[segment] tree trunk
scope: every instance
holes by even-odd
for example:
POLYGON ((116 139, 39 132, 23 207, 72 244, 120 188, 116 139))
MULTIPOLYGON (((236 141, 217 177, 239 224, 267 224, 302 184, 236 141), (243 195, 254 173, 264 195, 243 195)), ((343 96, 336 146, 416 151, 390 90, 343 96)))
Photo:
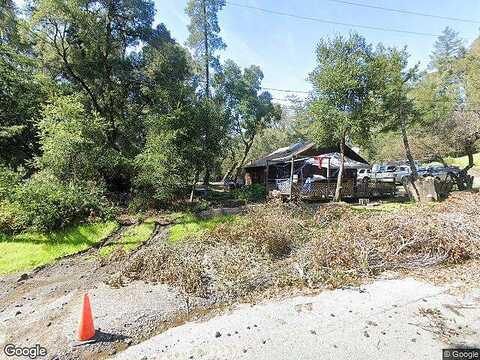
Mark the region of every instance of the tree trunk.
POLYGON ((204 176, 203 183, 205 187, 205 190, 207 190, 208 185, 209 187, 210 179, 210 170, 211 172, 210 166, 208 163, 205 168, 205 172, 204 176))
POLYGON ((417 170, 416 169, 416 165, 411 151, 406 130, 406 125, 405 120, 402 115, 401 123, 401 127, 400 125, 401 130, 402 138, 405 150, 406 156, 410 166, 412 174, 412 179, 415 180, 418 176, 417 170))
POLYGON ((236 182, 238 178, 239 174, 239 170, 244 164, 251 148, 253 144, 253 140, 250 142, 245 144, 245 147, 243 156, 241 160, 236 167, 236 170, 234 180, 236 182))
POLYGON ((233 172, 238 166, 238 163, 236 162, 234 162, 232 166, 230 168, 224 175, 222 179, 222 180, 224 183, 227 179, 233 172))
POLYGON ((461 171, 467 173, 468 171, 469 170, 475 166, 474 161, 474 150, 473 146, 468 146, 467 151, 468 161, 468 165, 461 171))
POLYGON ((340 165, 337 178, 336 190, 335 193, 334 202, 338 202, 341 201, 341 194, 343 179, 344 172, 345 152, 345 138, 346 136, 345 131, 342 135, 342 138, 340 142, 340 165))
POLYGON ((204 67, 205 65, 205 95, 207 99, 210 97, 209 86, 209 53, 208 34, 207 19, 207 15, 206 0, 202 0, 202 7, 204 22, 203 26, 204 38, 205 62, 204 67))
POLYGON ((457 186, 459 190, 471 190, 473 187, 473 180, 474 180, 472 176, 468 175, 468 171, 475 165, 474 162, 474 146, 470 145, 466 147, 466 148, 468 159, 468 165, 460 171, 460 173, 456 176, 456 180, 457 186))
MULTIPOLYGON (((209 84, 210 83, 209 64, 209 53, 208 34, 207 17, 207 13, 206 0, 202 0, 203 24, 204 46, 205 55, 204 53, 205 79, 205 95, 207 102, 210 97, 209 84)), ((208 107, 207 112, 205 120, 205 137, 204 156, 206 156, 206 153, 209 142, 209 130, 210 124, 208 107)), ((210 162, 207 158, 207 162, 205 167, 204 186, 208 187, 210 180, 210 162)))
POLYGON ((197 170, 195 173, 194 180, 192 186, 189 202, 192 203, 194 198, 194 193, 198 180, 199 174, 197 170))

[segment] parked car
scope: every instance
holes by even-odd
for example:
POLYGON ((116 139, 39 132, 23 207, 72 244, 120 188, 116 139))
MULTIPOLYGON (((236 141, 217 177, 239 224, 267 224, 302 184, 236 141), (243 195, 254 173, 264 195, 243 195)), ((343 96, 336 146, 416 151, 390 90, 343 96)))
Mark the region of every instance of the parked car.
POLYGON ((460 172, 461 171, 458 167, 450 166, 438 165, 440 166, 431 166, 427 168, 427 175, 423 175, 425 176, 429 175, 441 180, 446 180, 447 178, 451 178, 457 176, 460 172))
POLYGON ((357 172, 357 180, 363 180, 365 178, 370 178, 371 173, 371 169, 359 169, 357 172))
POLYGON ((410 176, 411 174, 411 170, 410 166, 406 165, 402 165, 398 166, 395 172, 395 179, 396 183, 402 184, 405 177, 410 176))
MULTIPOLYGON (((418 176, 422 177, 426 177, 431 176, 436 178, 440 180, 446 180, 447 178, 451 178, 457 176, 461 170, 457 167, 451 166, 437 165, 432 166, 425 166, 417 167, 417 172, 418 176)), ((404 174, 400 175, 400 172, 397 177, 397 182, 403 183, 403 181, 406 177, 411 176, 411 170, 409 166, 407 166, 408 170, 408 174, 404 174)))
POLYGON ((370 172, 367 177, 366 175, 362 177, 362 180, 365 181, 373 180, 380 181, 395 181, 395 171, 396 167, 394 166, 376 166, 374 167, 375 171, 370 171, 370 172))

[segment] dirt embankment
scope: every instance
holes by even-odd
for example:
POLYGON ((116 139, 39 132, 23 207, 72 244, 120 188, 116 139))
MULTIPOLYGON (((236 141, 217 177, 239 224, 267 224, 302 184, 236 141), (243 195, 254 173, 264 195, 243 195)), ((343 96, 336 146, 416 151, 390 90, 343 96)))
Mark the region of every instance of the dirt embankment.
MULTIPOLYGON (((19 279, 19 275, 1 278, 0 324, 7 327, 8 340, 18 345, 39 343, 47 348, 52 359, 90 359, 105 358, 134 344, 194 318, 203 317, 214 310, 239 301, 254 302, 268 297, 305 292, 312 293, 327 288, 347 287, 369 281, 388 270, 421 277, 431 273, 444 274, 446 283, 453 278, 466 283, 464 277, 447 276, 453 267, 465 267, 469 261, 475 269, 480 259, 480 193, 455 193, 446 201, 430 206, 412 206, 393 212, 354 210, 350 206, 324 205, 314 210, 290 204, 269 204, 252 207, 238 222, 224 224, 199 236, 174 244, 165 241, 168 226, 158 226, 154 236, 132 254, 113 253, 108 259, 98 259, 96 249, 64 259, 19 279), (72 342, 79 315, 81 296, 85 291, 90 292, 98 334, 95 343, 78 347, 72 342)), ((108 241, 121 235, 123 229, 108 241)))
MULTIPOLYGON (((38 343, 47 349, 49 359, 97 359, 104 358, 159 332, 170 322, 177 322, 183 319, 184 305, 180 293, 166 286, 134 282, 125 287, 115 288, 107 284, 115 273, 119 272, 132 254, 123 254, 115 251, 107 260, 99 256, 98 248, 92 248, 85 252, 64 258, 54 263, 24 274, 17 274, 0 277, 0 324, 2 332, 6 334, 6 342, 21 346, 32 346, 38 343), (85 346, 76 346, 74 335, 80 314, 82 294, 86 292, 90 294, 97 331, 96 342, 85 346)), ((158 243, 164 241, 168 224, 158 225, 151 239, 140 248, 154 247, 158 243)), ((100 246, 106 246, 118 240, 131 225, 121 227, 100 246)))

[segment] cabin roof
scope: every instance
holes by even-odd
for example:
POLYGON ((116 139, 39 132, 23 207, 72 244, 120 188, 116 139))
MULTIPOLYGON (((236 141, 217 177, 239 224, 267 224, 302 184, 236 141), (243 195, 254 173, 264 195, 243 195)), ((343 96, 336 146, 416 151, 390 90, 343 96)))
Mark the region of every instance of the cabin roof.
MULTIPOLYGON (((244 166, 245 169, 266 167, 267 161, 270 163, 277 163, 288 162, 294 157, 298 158, 305 157, 310 157, 337 152, 340 152, 339 146, 327 147, 318 147, 312 142, 307 142, 303 143, 296 143, 286 147, 280 148, 265 156, 252 161, 244 166)), ((363 163, 367 164, 369 163, 347 145, 344 152, 347 158, 363 163)))

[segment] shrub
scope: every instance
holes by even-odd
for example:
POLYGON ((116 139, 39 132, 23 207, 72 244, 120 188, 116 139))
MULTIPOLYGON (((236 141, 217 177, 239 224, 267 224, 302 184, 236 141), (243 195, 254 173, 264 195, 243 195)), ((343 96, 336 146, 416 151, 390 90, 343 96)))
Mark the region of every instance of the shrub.
POLYGON ((101 175, 112 174, 113 168, 118 167, 122 161, 118 153, 107 146, 108 142, 106 134, 108 127, 104 119, 95 114, 90 116, 78 96, 62 96, 55 99, 44 108, 43 115, 38 124, 39 132, 39 138, 42 154, 36 161, 39 168, 46 169, 63 181, 80 179, 85 181, 97 179, 101 175))
POLYGON ((95 184, 89 183, 62 182, 52 175, 46 172, 40 172, 23 183, 16 186, 9 200, 2 203, 0 207, 0 230, 10 232, 17 232, 28 228, 41 231, 45 231, 64 227, 72 223, 89 218, 100 217, 108 217, 112 211, 103 195, 102 189, 95 184))
POLYGON ((266 191, 265 187, 259 184, 253 184, 241 188, 233 190, 233 196, 239 200, 242 200, 246 202, 254 202, 263 200, 266 196, 266 191))
POLYGON ((0 165, 0 202, 4 200, 9 198, 12 193, 15 186, 21 182, 21 174, 0 165))

